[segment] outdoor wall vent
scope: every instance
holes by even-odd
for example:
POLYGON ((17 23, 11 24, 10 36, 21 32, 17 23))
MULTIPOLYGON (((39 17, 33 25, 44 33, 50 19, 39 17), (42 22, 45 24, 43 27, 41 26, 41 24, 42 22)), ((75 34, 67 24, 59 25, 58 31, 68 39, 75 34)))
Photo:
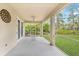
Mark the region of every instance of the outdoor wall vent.
POLYGON ((5 9, 2 9, 0 12, 1 19, 6 23, 10 23, 11 21, 11 16, 9 12, 5 9))
POLYGON ((7 47, 7 44, 5 44, 5 47, 7 47))

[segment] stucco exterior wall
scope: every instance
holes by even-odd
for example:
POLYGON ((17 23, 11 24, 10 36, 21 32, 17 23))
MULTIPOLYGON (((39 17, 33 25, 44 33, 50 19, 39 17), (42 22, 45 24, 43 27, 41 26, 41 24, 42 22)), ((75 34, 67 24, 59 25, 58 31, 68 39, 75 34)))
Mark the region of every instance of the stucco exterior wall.
POLYGON ((12 48, 16 45, 17 41, 16 37, 17 29, 17 20, 16 19, 17 15, 16 15, 14 10, 13 12, 13 9, 7 4, 0 4, 0 12, 3 8, 4 9, 8 10, 11 15, 11 22, 10 23, 6 23, 3 21, 2 20, 0 15, 0 55, 4 55, 12 48))

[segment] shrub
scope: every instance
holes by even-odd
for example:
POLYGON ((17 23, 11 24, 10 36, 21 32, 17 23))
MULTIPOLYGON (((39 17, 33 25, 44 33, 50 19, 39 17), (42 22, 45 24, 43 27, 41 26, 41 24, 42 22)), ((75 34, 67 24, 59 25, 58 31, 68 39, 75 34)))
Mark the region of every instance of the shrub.
POLYGON ((57 34, 76 34, 77 31, 71 30, 65 30, 61 29, 57 31, 57 34))

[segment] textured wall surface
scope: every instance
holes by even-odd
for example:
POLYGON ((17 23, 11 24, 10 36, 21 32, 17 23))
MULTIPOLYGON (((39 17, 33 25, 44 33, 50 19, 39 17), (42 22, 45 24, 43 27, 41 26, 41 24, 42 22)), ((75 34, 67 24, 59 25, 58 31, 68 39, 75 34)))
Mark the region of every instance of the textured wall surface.
POLYGON ((12 8, 7 4, 0 4, 0 12, 3 8, 4 9, 8 10, 11 15, 11 22, 10 23, 6 23, 3 21, 2 20, 0 15, 0 55, 4 55, 5 54, 12 48, 16 45, 16 32, 17 28, 16 30, 17 25, 16 22, 17 24, 16 20, 16 16, 12 8))

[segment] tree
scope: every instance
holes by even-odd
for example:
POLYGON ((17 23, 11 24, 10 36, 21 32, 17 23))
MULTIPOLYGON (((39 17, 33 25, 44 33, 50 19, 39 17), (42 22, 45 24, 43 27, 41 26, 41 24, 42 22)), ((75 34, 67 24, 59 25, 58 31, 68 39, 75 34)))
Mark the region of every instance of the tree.
POLYGON ((46 22, 43 26, 43 32, 49 33, 49 24, 47 23, 46 22))
POLYGON ((72 22, 70 22, 71 28, 71 29, 75 30, 75 26, 74 28, 75 23, 75 19, 74 10, 72 8, 68 19, 68 20, 72 22))
POLYGON ((64 20, 63 15, 64 14, 60 13, 57 15, 57 28, 60 28, 58 29, 62 28, 63 30, 64 26, 64 22, 63 18, 64 20))

